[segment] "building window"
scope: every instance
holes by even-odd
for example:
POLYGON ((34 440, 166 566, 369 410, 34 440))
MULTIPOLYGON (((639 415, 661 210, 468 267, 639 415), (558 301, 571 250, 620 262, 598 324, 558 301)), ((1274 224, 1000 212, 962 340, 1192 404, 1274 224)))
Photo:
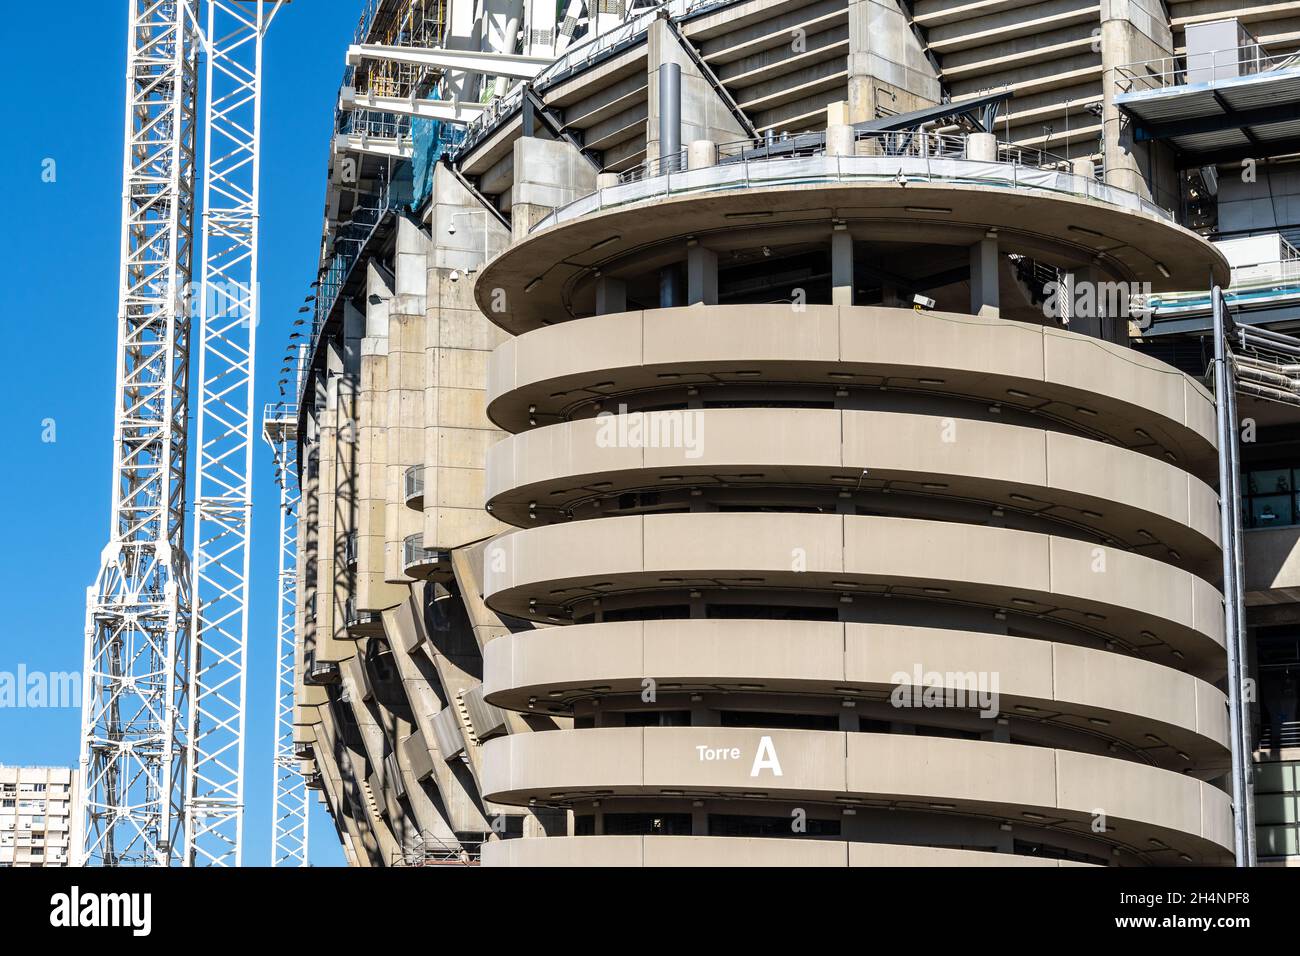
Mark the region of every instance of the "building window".
POLYGON ((1300 746, 1300 629, 1287 625, 1256 629, 1256 641, 1260 712, 1257 738, 1259 749, 1275 752, 1300 746))
POLYGON ((1243 509, 1245 525, 1250 528, 1285 527, 1296 525, 1300 510, 1297 506, 1297 474, 1300 470, 1287 467, 1251 468, 1245 474, 1243 509))
POLYGON ((793 828, 793 818, 788 816, 777 817, 754 815, 710 814, 708 818, 709 835, 729 837, 796 837, 800 835, 830 837, 841 835, 841 825, 839 820, 808 818, 804 820, 805 830, 801 833, 793 828))
POLYGON ((692 829, 691 815, 686 813, 605 813, 603 823, 604 835, 691 835, 692 829))
POLYGON ((649 726, 653 727, 690 726, 690 711, 639 711, 625 712, 624 718, 625 726, 649 726))

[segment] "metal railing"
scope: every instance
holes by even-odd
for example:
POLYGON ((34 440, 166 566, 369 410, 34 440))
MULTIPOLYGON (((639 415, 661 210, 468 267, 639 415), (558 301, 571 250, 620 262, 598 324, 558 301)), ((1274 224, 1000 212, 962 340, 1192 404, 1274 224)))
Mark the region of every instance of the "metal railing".
POLYGON ((677 171, 664 171, 652 161, 621 173, 616 184, 599 188, 560 207, 531 227, 536 231, 603 210, 655 198, 717 191, 820 183, 895 182, 901 185, 944 182, 1051 192, 1093 199, 1173 222, 1173 213, 1134 193, 1098 181, 1095 176, 1074 174, 1066 158, 1042 150, 1001 143, 993 161, 971 159, 966 136, 916 131, 859 132, 854 155, 827 155, 823 133, 776 139, 759 139, 720 144, 715 165, 677 171))
MULTIPOLYGON (((1290 257, 1271 261, 1230 266, 1230 283, 1225 289, 1225 294, 1234 305, 1249 304, 1253 301, 1274 299, 1278 297, 1300 297, 1300 257, 1290 257)), ((1200 290, 1174 293, 1161 293, 1151 296, 1151 305, 1157 312, 1184 309, 1208 308, 1208 294, 1200 290)))
POLYGON ((416 564, 429 564, 436 563, 440 557, 440 552, 436 549, 425 548, 422 543, 423 539, 423 533, 419 532, 408 536, 403 541, 402 552, 404 568, 408 568, 416 564))
POLYGON ((1122 93, 1162 90, 1191 84, 1254 76, 1300 66, 1300 54, 1294 53, 1271 55, 1256 41, 1236 47, 1165 57, 1131 63, 1118 67, 1116 83, 1122 93))
POLYGON ((425 465, 419 464, 406 468, 403 476, 404 494, 404 501, 408 501, 415 497, 423 495, 425 486, 424 479, 425 465))
POLYGON ((355 596, 350 596, 345 599, 344 606, 344 622, 346 627, 374 624, 378 619, 374 612, 366 610, 359 610, 355 596))
POLYGON ((404 845, 399 853, 394 855, 391 865, 398 866, 460 865, 475 866, 480 864, 482 842, 465 841, 451 842, 426 837, 413 840, 404 845))

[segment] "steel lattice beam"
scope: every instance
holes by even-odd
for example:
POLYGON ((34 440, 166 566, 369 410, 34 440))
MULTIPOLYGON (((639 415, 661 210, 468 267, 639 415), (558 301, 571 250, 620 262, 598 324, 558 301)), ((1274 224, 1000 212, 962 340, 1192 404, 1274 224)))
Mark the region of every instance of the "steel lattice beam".
POLYGON ((263 438, 273 450, 280 491, 278 624, 275 713, 276 729, 273 774, 273 801, 271 866, 308 866, 310 797, 294 749, 294 707, 297 664, 296 651, 297 611, 297 540, 298 512, 301 494, 297 470, 297 404, 268 405, 263 414, 263 438))
POLYGON ((265 33, 281 4, 276 0, 208 0, 203 42, 205 56, 203 216, 200 300, 193 582, 195 609, 191 621, 187 735, 189 758, 185 788, 185 865, 238 866, 242 864, 247 639, 253 444, 253 379, 258 308, 257 259, 262 46, 265 33))
POLYGON ((189 568, 184 547, 191 265, 198 41, 192 0, 131 0, 129 7, 111 524, 98 575, 87 595, 80 781, 84 835, 77 862, 92 865, 169 865, 175 848, 182 816, 177 787, 186 752, 178 721, 185 702, 185 636, 190 627, 189 568))

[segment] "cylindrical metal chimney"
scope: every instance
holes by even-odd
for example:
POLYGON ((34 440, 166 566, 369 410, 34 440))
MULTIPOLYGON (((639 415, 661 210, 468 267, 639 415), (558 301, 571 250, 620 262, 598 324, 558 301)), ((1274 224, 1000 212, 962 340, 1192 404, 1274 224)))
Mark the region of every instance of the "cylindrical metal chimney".
POLYGON ((659 125, 659 153, 661 164, 661 172, 677 172, 681 167, 681 69, 678 63, 666 63, 660 66, 658 77, 659 125))

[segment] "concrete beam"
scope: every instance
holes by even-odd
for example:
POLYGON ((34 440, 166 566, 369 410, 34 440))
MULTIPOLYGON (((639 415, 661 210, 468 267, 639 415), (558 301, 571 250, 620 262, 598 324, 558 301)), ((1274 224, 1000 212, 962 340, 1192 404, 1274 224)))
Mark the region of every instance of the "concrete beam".
POLYGON ((369 59, 452 70, 470 71, 492 76, 520 79, 532 79, 552 62, 551 58, 481 51, 389 46, 374 44, 353 44, 348 47, 346 61, 348 66, 356 66, 369 59))
POLYGON ((486 107, 476 103, 463 103, 456 100, 440 100, 379 96, 369 93, 360 95, 351 87, 344 87, 340 92, 339 111, 365 109, 425 119, 461 124, 467 124, 477 118, 486 107))

